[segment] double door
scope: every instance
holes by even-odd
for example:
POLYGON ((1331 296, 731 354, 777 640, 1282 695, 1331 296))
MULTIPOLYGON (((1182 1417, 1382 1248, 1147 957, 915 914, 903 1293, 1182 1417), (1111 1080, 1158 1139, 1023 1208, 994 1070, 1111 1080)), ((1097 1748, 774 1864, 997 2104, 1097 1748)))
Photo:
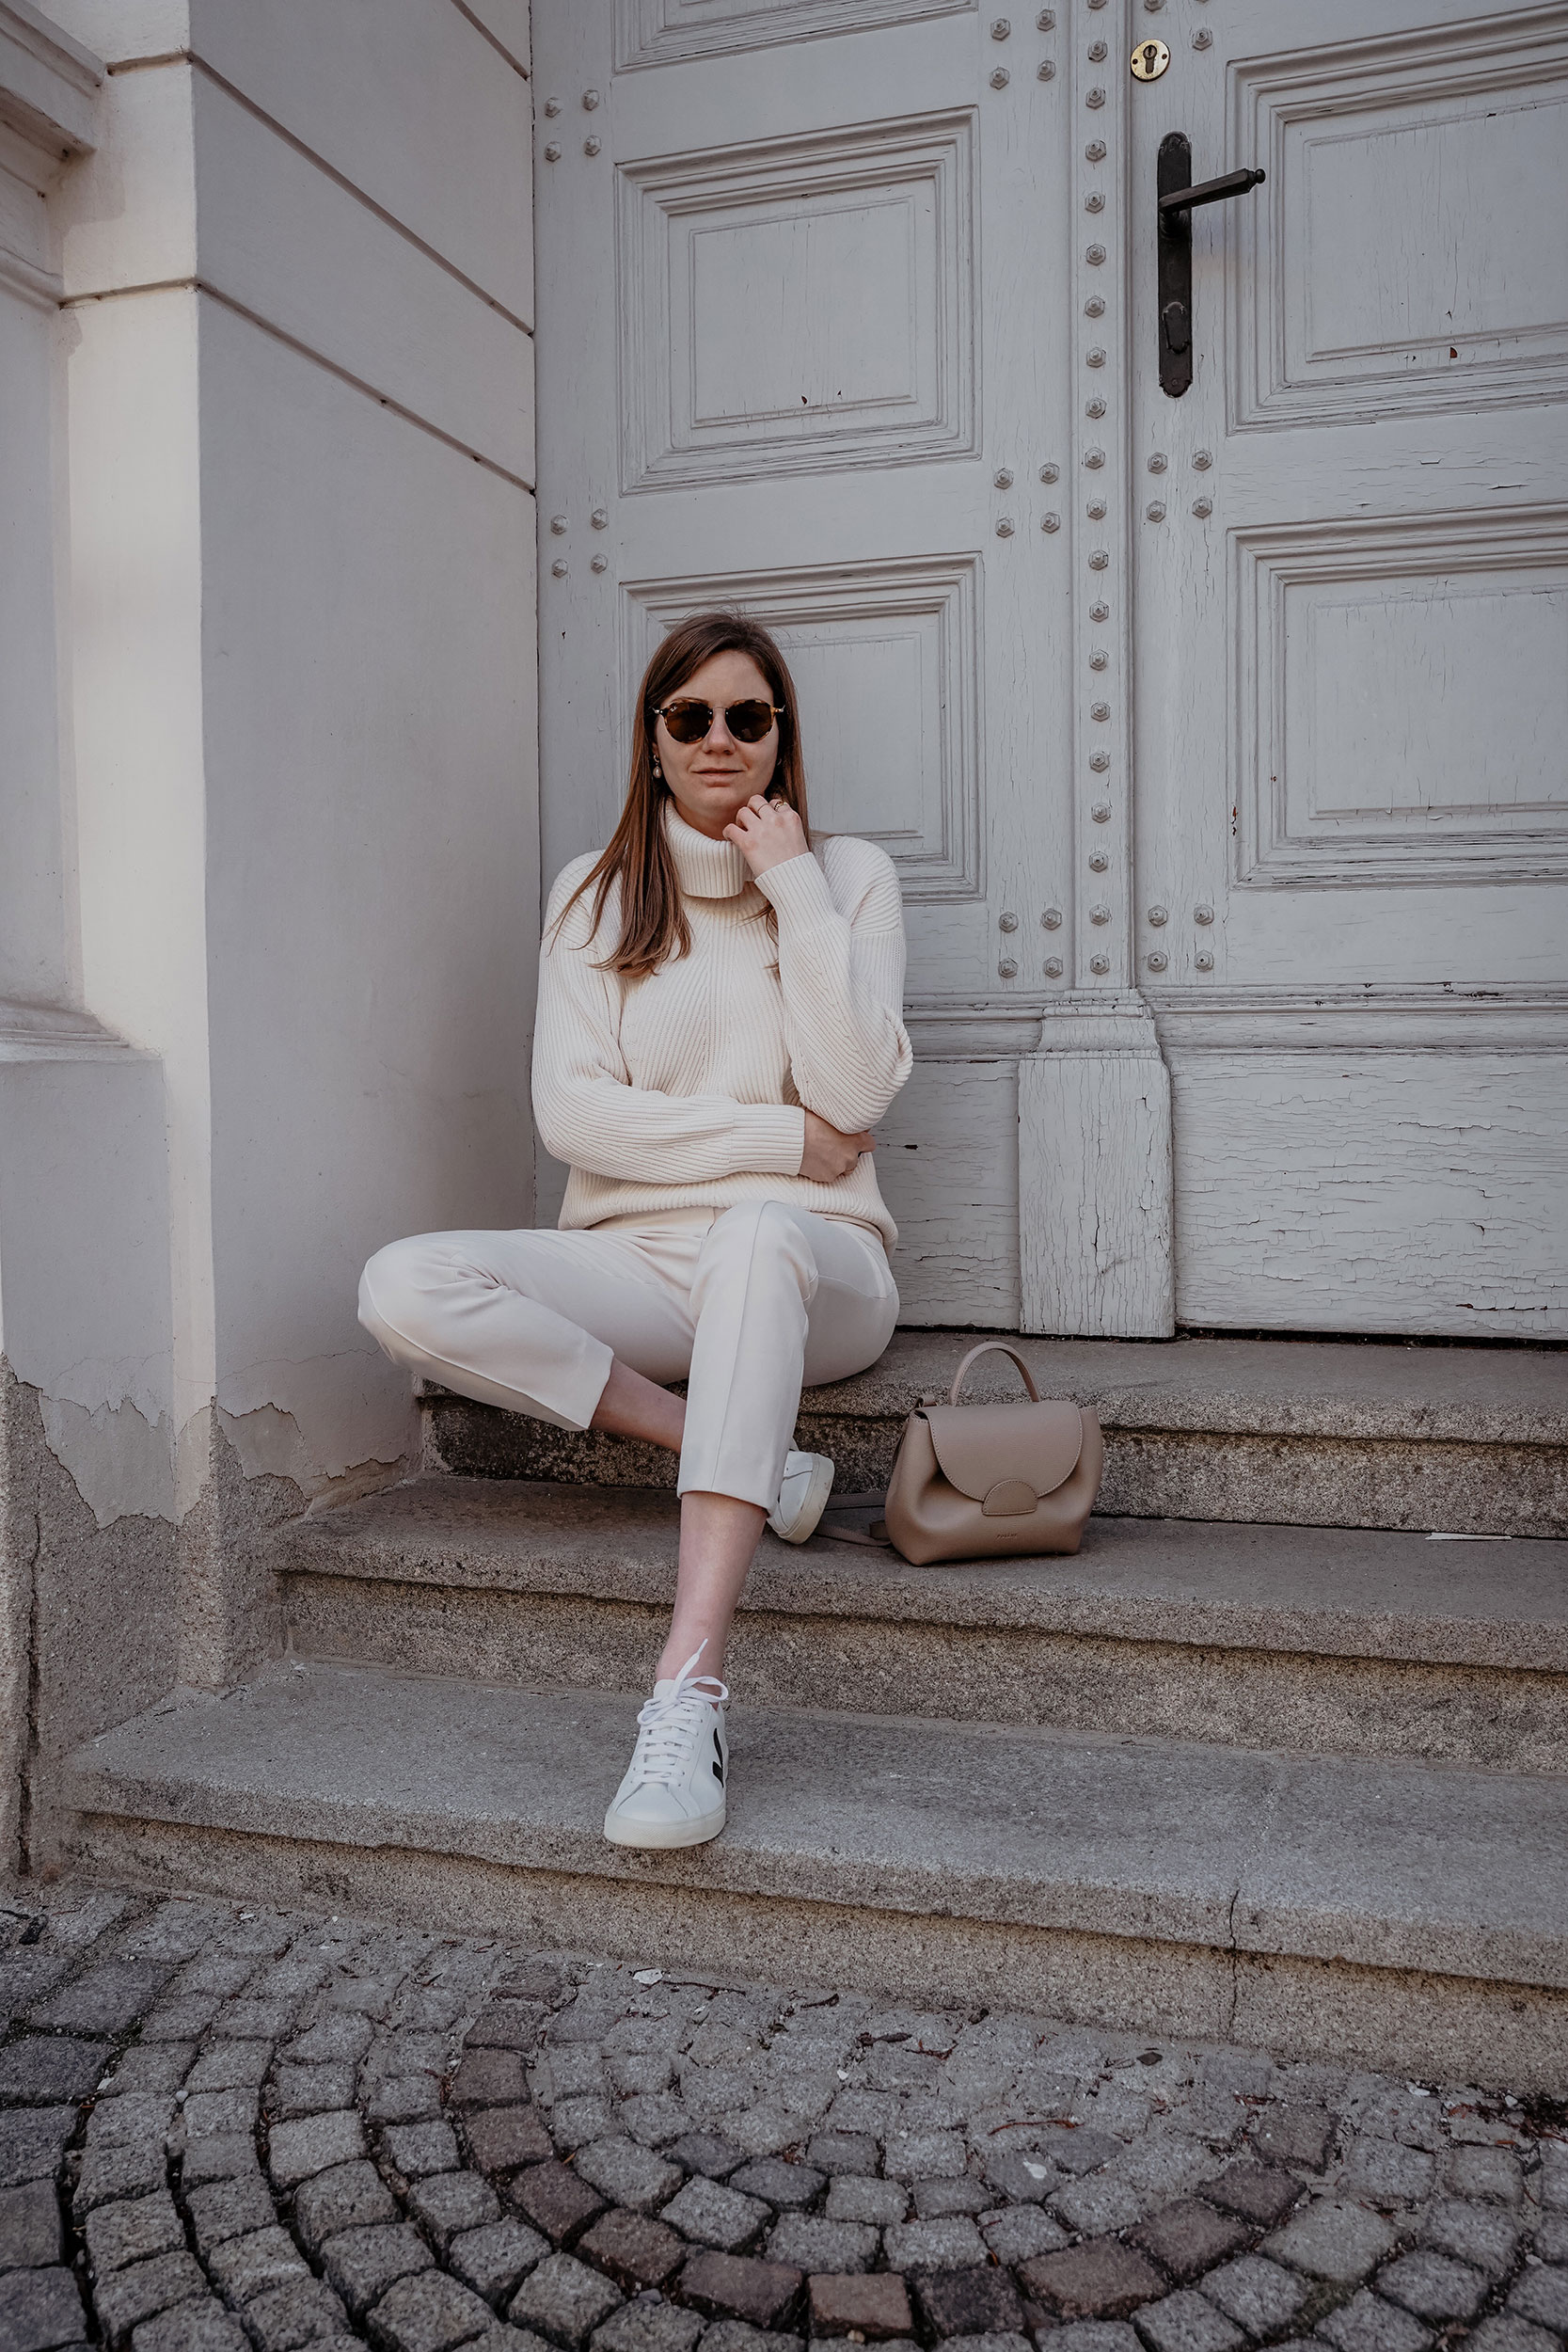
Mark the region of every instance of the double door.
POLYGON ((879 1134, 907 1320, 1088 1332, 1160 1332, 1180 1320, 1240 1328, 1541 1329, 1530 1252, 1548 1289, 1560 956, 1549 916, 1565 838, 1562 511, 1549 503, 1568 317, 1553 240, 1519 240, 1517 209, 1561 213, 1563 10, 1464 15, 1386 0, 1375 40, 1354 0, 1322 0, 1306 47, 1287 0, 1069 1, 1010 19, 954 0, 535 0, 543 821, 546 873, 607 837, 621 800, 634 682, 669 622, 702 606, 743 603, 781 636, 800 688, 814 823, 879 839, 905 886, 916 1073, 879 1134), (1156 188, 1162 141, 1185 134, 1196 177, 1261 165, 1261 187, 1191 215, 1190 390, 1162 389, 1156 188), (1504 1212, 1478 1237, 1480 1195, 1504 1212))

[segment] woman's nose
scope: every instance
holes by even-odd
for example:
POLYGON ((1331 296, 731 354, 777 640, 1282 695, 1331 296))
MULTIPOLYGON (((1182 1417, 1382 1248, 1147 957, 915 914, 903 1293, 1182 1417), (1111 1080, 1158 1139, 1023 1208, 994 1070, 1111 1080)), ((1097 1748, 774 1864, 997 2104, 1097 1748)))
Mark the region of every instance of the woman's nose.
POLYGON ((715 705, 712 723, 705 741, 706 746, 720 749, 734 748, 734 740, 727 727, 725 711, 721 706, 715 705))

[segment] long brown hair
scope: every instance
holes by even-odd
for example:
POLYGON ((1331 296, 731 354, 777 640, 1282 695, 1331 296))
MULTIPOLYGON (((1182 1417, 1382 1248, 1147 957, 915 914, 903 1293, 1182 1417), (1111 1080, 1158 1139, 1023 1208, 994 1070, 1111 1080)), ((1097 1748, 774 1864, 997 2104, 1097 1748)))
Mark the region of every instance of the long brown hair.
POLYGON ((790 673, 774 637, 759 623, 740 612, 715 611, 690 616, 670 629, 647 665, 639 690, 628 789, 625 807, 610 844, 563 908, 555 927, 556 934, 583 893, 593 890, 592 932, 596 935, 611 891, 619 883, 621 938, 601 967, 636 979, 689 952, 692 940, 665 830, 665 808, 672 799, 668 785, 654 772, 656 713, 709 658, 733 649, 752 657, 768 680, 774 704, 782 707, 778 756, 767 794, 793 805, 810 839, 796 693, 790 673))

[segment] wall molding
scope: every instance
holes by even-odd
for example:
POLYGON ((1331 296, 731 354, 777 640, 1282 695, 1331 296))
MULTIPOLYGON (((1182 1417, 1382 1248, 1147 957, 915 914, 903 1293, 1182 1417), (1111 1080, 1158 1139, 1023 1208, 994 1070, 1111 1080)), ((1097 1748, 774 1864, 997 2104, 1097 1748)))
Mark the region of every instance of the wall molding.
POLYGON ((1171 1057, 1242 1052, 1406 1053, 1428 1050, 1447 1055, 1562 1052, 1568 1047, 1568 988, 1531 991, 1433 987, 1328 992, 1163 991, 1149 997, 1161 1041, 1171 1057))
POLYGON ((1568 988, 1526 990, 1427 985, 1322 991, 1195 987, 1151 991, 1123 1006, 1120 1020, 1107 1018, 1102 998, 1016 998, 1002 1006, 980 999, 926 995, 908 999, 904 1014, 918 1061, 1006 1060, 1060 1051, 1140 1052, 1148 1050, 1135 1005, 1147 1006, 1166 1057, 1244 1052, 1406 1053, 1427 1050, 1449 1055, 1568 1051, 1568 988))
POLYGON ((807 40, 856 33, 943 15, 974 12, 979 0, 615 0, 615 71, 624 72, 807 40))
POLYGON ((107 69, 90 51, 63 32, 26 0, 0 0, 0 120, 30 147, 44 168, 44 186, 64 163, 93 151, 98 141, 98 101, 107 69))

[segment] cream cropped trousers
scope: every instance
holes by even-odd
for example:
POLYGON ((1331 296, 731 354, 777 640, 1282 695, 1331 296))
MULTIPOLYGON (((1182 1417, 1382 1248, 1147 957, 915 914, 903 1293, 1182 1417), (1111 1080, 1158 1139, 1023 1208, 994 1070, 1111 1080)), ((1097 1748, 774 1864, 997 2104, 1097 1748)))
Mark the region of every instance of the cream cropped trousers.
POLYGON ((575 1429, 590 1424, 615 1359, 657 1383, 689 1380, 678 1488, 728 1495, 773 1509, 803 1387, 840 1380, 872 1364, 887 1346, 896 1321, 898 1298, 880 1238, 860 1226, 767 1200, 718 1210, 691 1209, 612 1219, 587 1231, 453 1232, 393 1242, 370 1260, 360 1282, 358 1318, 393 1361, 469 1397, 575 1429))

